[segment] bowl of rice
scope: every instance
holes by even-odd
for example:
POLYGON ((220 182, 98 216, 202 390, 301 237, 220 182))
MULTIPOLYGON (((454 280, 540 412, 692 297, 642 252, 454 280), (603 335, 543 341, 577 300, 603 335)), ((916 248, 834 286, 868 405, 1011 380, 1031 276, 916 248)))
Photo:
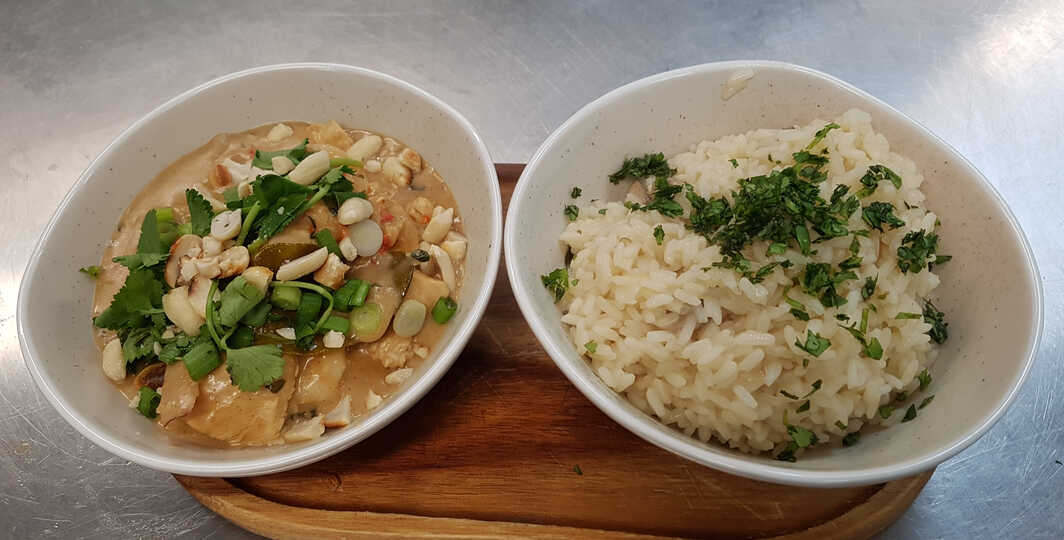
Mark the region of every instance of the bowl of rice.
POLYGON ((504 241, 508 273, 518 304, 540 342, 572 383, 607 415, 646 441, 695 462, 736 475, 783 484, 826 487, 880 483, 928 470, 973 443, 1001 416, 1019 391, 1033 361, 1042 329, 1042 294, 1034 258, 1016 219, 986 178, 945 142, 890 106, 839 80, 807 68, 775 62, 741 61, 707 64, 659 74, 616 89, 578 111, 549 137, 525 168, 509 205, 504 241))

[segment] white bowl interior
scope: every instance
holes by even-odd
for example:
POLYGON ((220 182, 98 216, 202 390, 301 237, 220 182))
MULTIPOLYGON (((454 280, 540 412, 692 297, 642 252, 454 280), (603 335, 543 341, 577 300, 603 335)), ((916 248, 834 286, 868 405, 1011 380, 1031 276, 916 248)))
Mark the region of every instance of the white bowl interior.
POLYGON ((291 468, 328 456, 374 433, 416 402, 443 374, 463 348, 483 312, 493 287, 501 248, 501 199, 494 168, 486 149, 467 121, 439 100, 399 80, 367 70, 338 65, 302 64, 258 68, 218 79, 175 98, 133 126, 111 145, 83 175, 61 206, 34 253, 20 292, 18 312, 20 337, 28 366, 45 394, 69 421, 96 443, 128 459, 153 468, 194 475, 233 476, 267 473, 291 468), (215 133, 240 131, 273 121, 294 120, 317 122, 331 119, 350 127, 370 129, 396 137, 412 146, 439 171, 456 197, 470 241, 459 311, 431 359, 379 408, 344 429, 328 431, 319 441, 274 447, 220 450, 173 443, 165 433, 128 409, 125 399, 103 378, 90 332, 93 285, 76 272, 79 267, 97 263, 124 207, 164 166, 206 142, 215 133))
POLYGON ((859 484, 883 481, 929 468, 976 440, 1003 411, 1021 383, 1032 360, 1041 326, 1041 293, 1032 255, 1014 218, 987 180, 954 150, 904 115, 847 84, 811 70, 773 62, 728 62, 683 69, 639 81, 608 94, 574 115, 545 142, 522 175, 508 210, 506 233, 507 266, 517 300, 541 342, 570 379, 605 412, 646 440, 698 462, 733 473, 776 482, 813 485, 859 484), (921 411, 917 420, 863 436, 858 446, 809 453, 793 464, 731 451, 718 444, 704 444, 661 425, 610 390, 594 375, 563 331, 558 310, 538 277, 563 263, 563 250, 557 239, 566 222, 562 211, 573 185, 583 188, 583 200, 621 197, 626 186, 611 186, 605 178, 628 156, 659 150, 670 156, 702 140, 764 127, 781 128, 834 117, 854 106, 871 114, 875 129, 887 136, 893 150, 913 159, 925 177, 926 204, 941 217, 942 250, 955 256, 952 262, 937 269, 943 281, 935 293, 935 302, 947 315, 950 335, 933 370, 935 403, 921 411), (747 88, 728 100, 721 100, 721 86, 731 74, 747 66, 757 72, 747 88))

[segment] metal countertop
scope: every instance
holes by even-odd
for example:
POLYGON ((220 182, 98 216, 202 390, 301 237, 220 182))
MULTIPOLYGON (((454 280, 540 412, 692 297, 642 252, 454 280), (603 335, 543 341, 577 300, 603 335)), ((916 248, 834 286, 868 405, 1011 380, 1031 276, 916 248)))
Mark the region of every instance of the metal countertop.
POLYGON ((1064 538, 1064 515, 1058 508, 1064 482, 1064 377, 1062 323, 1064 316, 1064 184, 1060 132, 1064 125, 1064 3, 1051 1, 971 2, 774 1, 721 3, 669 2, 361 2, 317 1, 147 2, 28 2, 8 0, 0 17, 0 226, 0 456, 0 537, 114 538, 119 537, 244 537, 248 535, 199 505, 168 475, 129 463, 95 447, 66 424, 37 391, 23 363, 15 331, 15 297, 27 260, 50 214, 87 164, 125 127, 172 96, 215 77, 252 66, 290 61, 321 61, 355 64, 390 73, 436 94, 466 115, 484 138, 497 162, 525 162, 552 130, 585 103, 624 83, 671 68, 725 59, 774 59, 806 65, 847 80, 915 118, 965 154, 1000 190, 1029 236, 1041 268, 1046 298, 1044 339, 1033 372, 1011 410, 981 441, 941 466, 909 511, 883 535, 892 538, 1064 538))

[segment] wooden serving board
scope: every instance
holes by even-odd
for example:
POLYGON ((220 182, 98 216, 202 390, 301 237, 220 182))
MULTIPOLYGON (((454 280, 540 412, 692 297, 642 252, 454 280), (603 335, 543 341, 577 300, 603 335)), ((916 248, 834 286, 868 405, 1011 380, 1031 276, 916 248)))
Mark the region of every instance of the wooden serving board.
MULTIPOLYGON (((333 457, 293 471, 251 478, 227 479, 175 476, 202 504, 249 531, 274 538, 429 537, 638 538, 657 536, 752 538, 864 538, 878 532, 898 518, 919 493, 933 472, 881 485, 838 489, 811 489, 779 486, 728 475, 687 461, 640 440, 604 415, 571 385, 538 344, 517 307, 505 271, 501 267, 492 300, 476 333, 447 375, 410 411, 369 439, 333 457)), ((522 165, 498 165, 504 200, 508 202, 522 165)))

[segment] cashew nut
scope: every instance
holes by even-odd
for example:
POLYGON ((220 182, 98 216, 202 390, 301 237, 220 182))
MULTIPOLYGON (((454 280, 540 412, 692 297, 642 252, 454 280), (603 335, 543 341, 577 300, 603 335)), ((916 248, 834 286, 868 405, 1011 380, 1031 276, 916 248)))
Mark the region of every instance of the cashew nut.
POLYGON ((357 248, 354 245, 349 237, 346 236, 337 244, 344 258, 348 261, 353 261, 357 258, 358 254, 357 248))
POLYGON ((275 277, 280 281, 287 281, 297 279, 313 272, 325 264, 329 254, 328 249, 323 247, 315 251, 281 265, 278 270, 275 277))
POLYGON ((325 263, 320 268, 315 271, 313 276, 315 281, 332 289, 337 289, 343 284, 345 275, 351 266, 344 264, 338 256, 329 252, 325 263))
POLYGON ((392 182, 404 186, 409 185, 411 178, 411 171, 402 163, 398 157, 392 156, 384 160, 382 167, 382 171, 384 175, 390 178, 392 182))
POLYGON ((376 154, 380 149, 382 145, 382 138, 377 135, 366 135, 351 145, 347 152, 347 156, 352 159, 363 161, 376 154))
POLYGON ((367 219, 373 214, 374 210, 373 204, 369 201, 360 197, 353 197, 346 200, 339 208, 337 214, 337 218, 342 225, 350 225, 367 219))
POLYGON ((414 173, 421 171, 423 165, 421 156, 411 148, 406 147, 398 155, 399 161, 414 173))
POLYGON ((330 157, 328 151, 322 150, 309 155, 304 159, 292 170, 288 174, 288 179, 300 185, 309 185, 313 183, 330 169, 330 157))
POLYGON ((245 246, 240 245, 227 248, 219 257, 219 261, 220 277, 230 277, 240 273, 247 269, 250 262, 250 255, 248 250, 245 246))
POLYGON ((457 280, 455 271, 450 256, 440 247, 436 245, 430 246, 432 256, 435 260, 440 271, 440 277, 447 285, 449 290, 454 293, 457 287, 457 280))
POLYGON ((431 218, 429 222, 426 226, 422 236, 423 240, 432 244, 438 243, 444 239, 452 226, 454 217, 454 208, 448 208, 431 218))
POLYGON ((219 214, 212 219, 210 235, 219 240, 226 240, 234 238, 238 235, 241 229, 242 214, 240 210, 231 210, 219 214))
POLYGON ((199 236, 192 234, 186 234, 177 239, 171 247, 169 256, 164 273, 165 280, 170 287, 176 286, 180 277, 181 267, 185 258, 193 258, 199 255, 202 250, 202 242, 199 236))
POLYGON ((242 275, 246 281, 254 286, 262 292, 266 293, 269 285, 273 278, 274 273, 269 268, 262 266, 253 266, 243 271, 242 275))
POLYGON ((198 314, 190 301, 188 294, 188 287, 182 286, 172 289, 162 297, 162 301, 164 312, 168 318, 184 332, 191 336, 197 336, 205 319, 198 314))
POLYGON ((295 166, 291 160, 284 156, 276 156, 270 159, 273 170, 276 174, 283 175, 288 173, 293 170, 295 166))
POLYGON ((122 381, 126 376, 126 362, 122 353, 122 345, 120 339, 116 338, 106 344, 102 352, 102 370, 107 377, 114 381, 122 381))

